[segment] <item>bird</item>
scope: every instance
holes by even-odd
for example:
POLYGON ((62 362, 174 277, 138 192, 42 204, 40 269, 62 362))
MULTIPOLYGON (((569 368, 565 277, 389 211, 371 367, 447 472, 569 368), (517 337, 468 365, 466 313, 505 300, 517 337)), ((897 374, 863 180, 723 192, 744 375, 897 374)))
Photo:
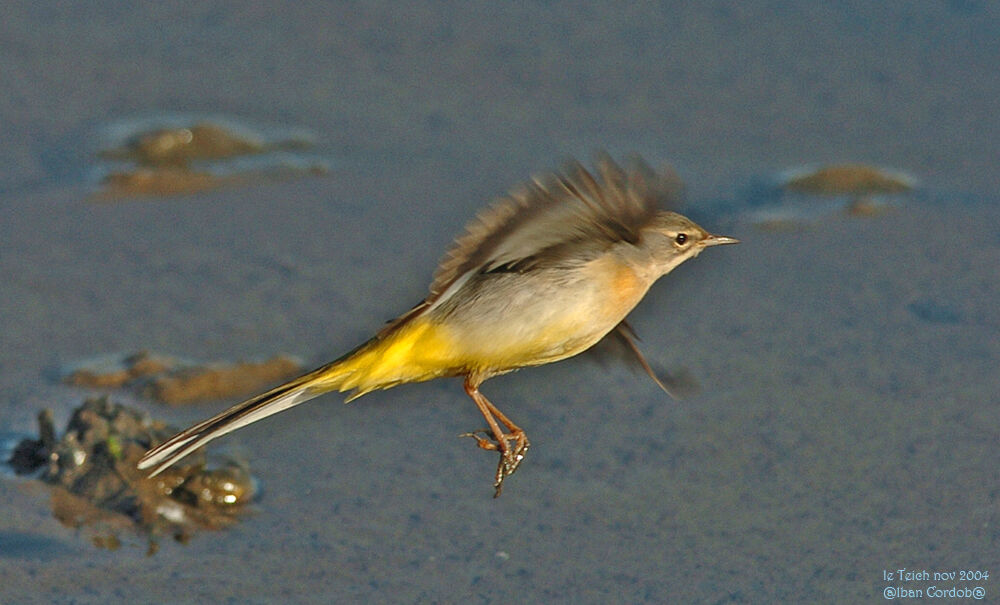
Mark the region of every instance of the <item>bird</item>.
POLYGON ((494 497, 500 496, 504 481, 518 470, 530 446, 526 433, 479 390, 486 379, 528 367, 556 362, 584 352, 610 334, 624 340, 645 370, 666 391, 632 340, 626 317, 658 279, 711 246, 739 243, 736 238, 711 234, 684 216, 664 208, 674 203, 678 181, 671 173, 655 171, 636 155, 623 168, 604 152, 596 155, 593 173, 577 161, 568 161, 561 170, 535 177, 513 189, 475 217, 447 251, 433 276, 428 295, 422 302, 385 325, 374 337, 337 359, 226 410, 183 431, 150 449, 137 464, 154 476, 212 440, 331 391, 348 392, 347 402, 373 391, 444 377, 462 377, 464 390, 477 407, 489 427, 467 433, 481 449, 499 453, 499 462, 493 479, 494 497))

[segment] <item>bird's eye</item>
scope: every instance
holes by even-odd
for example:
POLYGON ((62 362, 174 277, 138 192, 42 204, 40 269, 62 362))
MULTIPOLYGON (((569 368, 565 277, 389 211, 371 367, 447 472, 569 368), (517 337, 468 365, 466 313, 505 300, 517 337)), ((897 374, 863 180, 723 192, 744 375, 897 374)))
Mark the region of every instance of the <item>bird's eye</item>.
POLYGON ((675 242, 679 245, 684 245, 687 241, 688 237, 686 233, 678 233, 675 238, 675 242))

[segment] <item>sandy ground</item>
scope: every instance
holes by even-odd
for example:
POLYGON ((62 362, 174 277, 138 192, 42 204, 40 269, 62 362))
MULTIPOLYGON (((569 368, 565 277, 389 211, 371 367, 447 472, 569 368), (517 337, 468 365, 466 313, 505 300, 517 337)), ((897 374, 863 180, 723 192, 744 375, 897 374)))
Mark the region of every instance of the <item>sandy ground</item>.
MULTIPOLYGON (((232 531, 201 535, 185 546, 168 543, 149 559, 141 539, 109 553, 51 518, 45 489, 29 481, 0 480, 0 602, 495 602, 861 602, 881 598, 884 588, 984 587, 987 601, 1000 594, 999 315, 1000 202, 997 10, 987 3, 953 2, 806 9, 759 2, 623 11, 554 3, 515 13, 457 6, 407 12, 386 6, 240 11, 206 2, 187 13, 108 6, 84 16, 42 7, 9 10, 2 27, 0 129, 0 433, 28 433, 39 407, 52 407, 60 424, 86 392, 53 384, 54 367, 94 354, 143 348, 204 359, 233 359, 289 352, 319 363, 342 353, 422 297, 439 254, 477 208, 530 174, 601 147, 674 162, 690 185, 690 210, 707 228, 743 239, 742 245, 709 251, 659 283, 633 317, 645 351, 667 367, 687 367, 703 386, 695 398, 671 402, 642 375, 580 359, 495 379, 483 389, 533 437, 529 459, 496 502, 489 496, 494 459, 455 436, 482 423, 455 380, 375 393, 345 408, 330 396, 236 434, 220 446, 245 454, 264 484, 256 515, 232 531), (327 176, 162 200, 99 205, 86 201, 93 131, 112 120, 159 111, 216 113, 313 129, 332 165, 327 176), (862 160, 913 172, 923 187, 886 215, 865 220, 830 214, 790 233, 757 230, 751 223, 753 179, 806 162, 862 160), (989 571, 989 581, 886 581, 883 570, 989 571)), ((172 411, 125 398, 178 425, 206 416, 223 403, 172 411)))

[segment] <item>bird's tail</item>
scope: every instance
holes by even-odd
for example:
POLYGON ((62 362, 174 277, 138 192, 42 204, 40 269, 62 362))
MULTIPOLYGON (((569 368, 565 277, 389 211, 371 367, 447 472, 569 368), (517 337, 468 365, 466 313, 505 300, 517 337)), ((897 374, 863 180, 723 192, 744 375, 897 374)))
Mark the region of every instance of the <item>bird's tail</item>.
POLYGON ((147 452, 138 463, 138 469, 153 469, 150 476, 154 476, 213 439, 331 391, 353 391, 347 401, 374 390, 388 388, 402 383, 422 381, 441 376, 454 375, 453 369, 464 365, 456 359, 454 342, 441 327, 420 317, 417 312, 423 308, 418 306, 411 314, 406 315, 363 345, 330 363, 226 410, 183 431, 147 452))
POLYGON ((359 387, 357 377, 359 361, 364 362, 371 355, 364 355, 373 343, 369 342, 339 359, 232 407, 179 433, 146 453, 137 464, 139 469, 152 469, 150 476, 155 476, 208 442, 245 426, 298 405, 330 391, 358 389, 354 397, 381 386, 359 387))

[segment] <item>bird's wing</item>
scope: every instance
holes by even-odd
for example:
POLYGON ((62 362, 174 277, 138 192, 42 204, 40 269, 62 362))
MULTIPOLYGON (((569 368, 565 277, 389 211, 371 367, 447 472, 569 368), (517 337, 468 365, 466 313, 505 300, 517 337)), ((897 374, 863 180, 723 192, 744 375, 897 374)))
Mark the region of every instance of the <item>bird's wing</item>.
POLYGON ((524 271, 571 255, 579 244, 591 247, 623 241, 637 243, 641 230, 680 190, 680 181, 672 171, 655 172, 639 158, 634 158, 624 170, 605 154, 597 156, 595 177, 577 162, 572 162, 560 173, 538 177, 516 188, 474 219, 445 255, 435 273, 426 304, 431 304, 459 287, 473 275, 495 271, 524 271))
POLYGON ((681 368, 672 372, 668 372, 661 367, 655 367, 648 362, 636 343, 640 339, 630 324, 626 321, 622 321, 596 345, 586 352, 599 360, 607 357, 617 358, 637 366, 645 372, 659 388, 675 399, 684 399, 694 394, 700 390, 698 383, 687 369, 681 368))

